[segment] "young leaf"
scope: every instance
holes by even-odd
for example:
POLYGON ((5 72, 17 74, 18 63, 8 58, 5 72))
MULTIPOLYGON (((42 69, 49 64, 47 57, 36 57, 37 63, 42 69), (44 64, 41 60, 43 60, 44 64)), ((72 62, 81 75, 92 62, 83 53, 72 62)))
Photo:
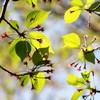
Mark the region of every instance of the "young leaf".
POLYGON ((100 1, 98 1, 94 3, 88 8, 91 10, 93 10, 97 12, 100 12, 100 1))
POLYGON ((8 49, 9 55, 14 62, 16 62, 20 59, 16 53, 15 48, 16 44, 21 40, 21 38, 17 38, 13 40, 10 45, 8 49))
POLYGON ((32 80, 35 80, 33 81, 31 81, 31 83, 39 94, 40 92, 44 86, 45 84, 45 77, 43 73, 42 72, 38 72, 37 74, 32 77, 34 78, 31 77, 32 80))
POLYGON ((43 58, 39 51, 35 51, 33 54, 32 59, 33 63, 38 66, 39 64, 40 66, 43 62, 43 58))
POLYGON ((38 32, 30 32, 32 33, 28 33, 30 34, 28 35, 30 39, 31 43, 33 46, 34 47, 38 48, 36 49, 43 48, 49 47, 49 52, 54 53, 51 47, 51 45, 50 40, 46 37, 47 36, 42 33, 38 32), (41 44, 38 40, 40 39, 42 41, 41 44))
MULTIPOLYGON (((83 51, 79 51, 78 53, 78 57, 81 59, 79 60, 86 61, 88 62, 86 58, 85 60, 84 53, 83 51)), ((89 47, 83 49, 87 49, 85 50, 90 51, 92 50, 92 47, 88 46, 89 47)))
POLYGON ((16 53, 20 58, 22 62, 27 56, 27 53, 28 55, 31 51, 31 47, 30 44, 26 41, 20 41, 16 44, 15 49, 16 53))
POLYGON ((63 40, 65 44, 63 48, 71 49, 75 49, 80 48, 80 39, 78 35, 74 33, 69 33, 71 34, 68 34, 64 36, 62 36, 63 40))
POLYGON ((84 53, 84 57, 87 61, 92 63, 95 64, 95 56, 93 52, 88 52, 90 53, 84 53))
POLYGON ((65 13, 64 16, 64 21, 67 23, 71 23, 77 20, 81 13, 81 11, 80 7, 73 7, 69 8, 65 13))
MULTIPOLYGON (((19 29, 19 25, 18 21, 14 20, 13 20, 11 21, 10 22, 10 23, 14 28, 18 30, 19 29)), ((10 29, 12 29, 11 26, 10 29)))
POLYGON ((74 6, 81 6, 79 7, 84 6, 81 0, 73 0, 69 3, 72 4, 74 6))
POLYGON ((78 87, 80 87, 84 86, 84 80, 83 79, 78 77, 73 74, 69 74, 67 80, 65 80, 69 83, 68 84, 78 87))
POLYGON ((35 7, 33 6, 37 6, 37 0, 25 0, 29 5, 35 7))
POLYGON ((71 98, 71 100, 78 100, 79 97, 83 94, 84 90, 79 91, 77 90, 76 90, 71 98))
POLYGON ((81 74, 83 78, 85 81, 89 81, 90 79, 90 71, 84 71, 86 72, 82 72, 81 74))
POLYGON ((96 0, 87 0, 86 6, 88 7, 96 0))
POLYGON ((19 83, 20 82, 22 87, 25 87, 29 81, 30 78, 29 75, 25 75, 23 76, 19 79, 19 83))
POLYGON ((39 10, 35 10, 31 12, 31 14, 30 12, 26 18, 26 27, 29 28, 36 26, 44 22, 47 18, 50 13, 50 12, 39 10))

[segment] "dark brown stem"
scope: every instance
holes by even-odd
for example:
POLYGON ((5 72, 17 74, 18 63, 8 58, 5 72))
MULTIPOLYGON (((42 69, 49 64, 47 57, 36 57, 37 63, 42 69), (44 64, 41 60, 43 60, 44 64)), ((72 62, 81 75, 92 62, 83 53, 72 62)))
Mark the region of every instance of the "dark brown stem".
POLYGON ((8 22, 10 21, 8 21, 4 18, 2 19, 13 29, 20 35, 18 36, 22 36, 22 34, 15 28, 8 22))
POLYGON ((1 69, 13 76, 18 76, 31 75, 32 73, 32 76, 34 72, 29 72, 21 74, 17 74, 10 71, 1 66, 0 67, 1 69))
POLYGON ((97 47, 97 48, 90 51, 82 51, 85 53, 90 53, 96 50, 100 50, 100 47, 97 47))
POLYGON ((0 18, 0 24, 4 18, 6 12, 7 6, 10 0, 4 0, 4 1, 1 13, 0 18))

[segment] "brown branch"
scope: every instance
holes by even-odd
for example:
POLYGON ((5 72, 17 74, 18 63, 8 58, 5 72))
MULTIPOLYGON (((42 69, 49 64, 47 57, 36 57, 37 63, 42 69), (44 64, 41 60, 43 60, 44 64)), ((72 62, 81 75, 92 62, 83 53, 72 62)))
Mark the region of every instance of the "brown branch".
POLYGON ((29 72, 21 74, 17 74, 10 71, 1 66, 0 67, 1 69, 13 76, 18 76, 31 75, 32 74, 33 76, 34 72, 29 72))
POLYGON ((98 47, 90 51, 84 51, 85 55, 87 53, 90 53, 96 50, 100 50, 100 47, 98 47))
POLYGON ((0 24, 4 18, 6 12, 7 6, 10 0, 4 0, 4 1, 1 13, 0 18, 0 24))
POLYGON ((22 36, 22 34, 15 28, 4 18, 2 19, 13 29, 20 35, 18 36, 22 36))

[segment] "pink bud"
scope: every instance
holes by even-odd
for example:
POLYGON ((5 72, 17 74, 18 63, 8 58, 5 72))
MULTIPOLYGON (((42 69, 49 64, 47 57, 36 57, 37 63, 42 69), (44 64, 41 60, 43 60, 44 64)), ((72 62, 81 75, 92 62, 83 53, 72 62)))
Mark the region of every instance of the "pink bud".
POLYGON ((95 35, 93 39, 94 41, 98 39, 97 38, 95 35))
POLYGON ((5 31, 3 34, 4 37, 8 37, 7 33, 5 31))
POLYGON ((73 61, 73 63, 69 64, 70 67, 72 67, 74 63, 73 61))
POLYGON ((92 93, 94 92, 90 91, 90 95, 94 94, 92 93))
POLYGON ((34 28, 41 28, 41 25, 38 25, 34 28))
POLYGON ((12 21, 12 19, 10 18, 7 19, 10 21, 12 21))
POLYGON ((83 44, 82 47, 86 47, 86 44, 83 44))
POLYGON ((77 67, 78 64, 77 64, 75 65, 73 66, 76 67, 77 67))
POLYGON ((88 37, 88 35, 84 35, 84 37, 82 38, 87 39, 88 37))
POLYGON ((91 71, 93 76, 94 76, 94 71, 91 71))
POLYGON ((91 28, 91 25, 89 21, 87 27, 90 28, 91 28))

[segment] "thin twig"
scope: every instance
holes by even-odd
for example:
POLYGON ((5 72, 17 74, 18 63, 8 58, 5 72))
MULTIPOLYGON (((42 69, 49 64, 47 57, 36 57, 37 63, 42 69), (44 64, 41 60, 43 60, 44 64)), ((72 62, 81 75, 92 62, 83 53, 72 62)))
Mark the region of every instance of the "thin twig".
POLYGON ((32 75, 34 74, 34 72, 29 72, 21 74, 17 74, 10 71, 1 66, 0 67, 1 69, 13 76, 21 76, 33 74, 32 75))
POLYGON ((19 36, 23 35, 15 28, 4 18, 2 19, 13 29, 19 34, 19 36))
POLYGON ((4 1, 1 13, 0 18, 0 24, 4 18, 6 12, 7 6, 10 0, 4 0, 4 1))

